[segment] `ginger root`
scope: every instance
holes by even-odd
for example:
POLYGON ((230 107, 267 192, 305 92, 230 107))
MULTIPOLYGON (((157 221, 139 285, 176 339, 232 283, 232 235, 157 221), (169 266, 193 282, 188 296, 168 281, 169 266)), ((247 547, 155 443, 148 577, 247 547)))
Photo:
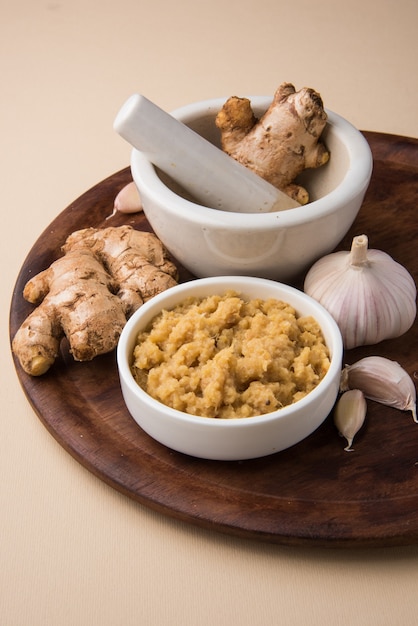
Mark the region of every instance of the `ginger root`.
POLYGON ((283 83, 277 90, 270 106, 263 116, 257 120, 253 113, 250 101, 246 98, 230 97, 216 116, 216 125, 220 129, 222 149, 232 157, 287 194, 301 204, 306 204, 309 200, 309 195, 306 189, 294 182, 296 178, 305 168, 316 168, 325 164, 329 159, 329 151, 320 139, 321 134, 327 122, 327 117, 320 94, 310 88, 304 88, 297 92, 291 83, 283 83))
POLYGON ((50 267, 33 277, 25 286, 23 295, 26 300, 38 306, 24 321, 13 339, 12 348, 25 372, 34 376, 43 375, 52 365, 58 356, 60 344, 64 336, 68 339, 70 352, 76 361, 88 361, 115 348, 127 319, 145 300, 177 283, 177 269, 167 256, 166 250, 154 234, 136 231, 129 226, 100 229, 90 228, 75 232, 69 236, 63 247, 64 255, 52 263, 50 267))
POLYGON ((34 376, 42 375, 48 370, 58 356, 61 339, 66 336, 75 360, 89 360, 114 348, 126 321, 121 300, 111 292, 116 289, 116 284, 101 264, 89 250, 81 250, 76 252, 71 252, 54 262, 49 268, 38 274, 26 284, 23 294, 26 300, 38 306, 23 323, 13 339, 13 349, 25 371, 34 376))
POLYGON ((114 278, 118 286, 117 294, 123 305, 127 318, 146 301, 155 295, 176 284, 177 280, 177 268, 168 258, 166 250, 154 234, 142 231, 137 231, 128 225, 101 229, 89 228, 72 233, 67 239, 63 249, 65 251, 89 248, 114 278))

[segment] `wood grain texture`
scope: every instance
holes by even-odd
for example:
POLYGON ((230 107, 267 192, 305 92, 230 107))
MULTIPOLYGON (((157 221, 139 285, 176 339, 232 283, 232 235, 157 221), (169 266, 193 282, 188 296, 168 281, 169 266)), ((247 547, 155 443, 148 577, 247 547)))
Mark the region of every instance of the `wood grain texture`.
MULTIPOLYGON (((154 441, 139 428, 127 412, 121 395, 114 352, 87 363, 74 363, 63 342, 60 358, 47 374, 39 378, 28 377, 15 360, 17 374, 29 401, 45 426, 63 447, 84 466, 111 486, 142 504, 167 515, 213 530, 248 538, 295 546, 359 547, 405 545, 418 542, 418 428, 410 415, 369 401, 367 423, 355 439, 355 452, 345 453, 330 416, 315 433, 291 449, 265 458, 241 462, 204 461, 175 452, 154 441)), ((418 167, 418 140, 379 133, 364 132, 374 155, 374 170, 371 183, 356 222, 338 248, 349 249, 353 235, 368 234, 370 247, 384 250, 405 266, 418 281, 417 241, 418 167)), ((39 238, 26 258, 16 282, 10 310, 10 338, 33 307, 22 299, 23 284, 32 276, 49 265, 60 253, 60 247, 71 231, 89 226, 97 227, 127 223, 144 230, 151 230, 143 214, 111 216, 114 196, 132 178, 127 168, 93 187, 64 210, 39 238)), ((378 354, 398 361, 417 380, 417 323, 401 338, 346 352, 345 363, 351 363, 365 355, 378 354)), ((181 280, 191 279, 190 275, 180 267, 181 280)))

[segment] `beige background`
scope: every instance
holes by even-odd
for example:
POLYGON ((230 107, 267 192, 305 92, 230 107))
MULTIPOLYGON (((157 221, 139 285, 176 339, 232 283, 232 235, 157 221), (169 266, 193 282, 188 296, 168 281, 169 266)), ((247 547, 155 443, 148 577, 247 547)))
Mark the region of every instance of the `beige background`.
POLYGON ((0 539, 0 623, 5 626, 129 626, 284 625, 412 626, 418 622, 418 547, 357 551, 294 549, 241 540, 209 532, 163 517, 127 499, 101 482, 70 457, 46 431, 26 401, 12 366, 7 333, 9 305, 14 282, 25 256, 42 230, 73 200, 97 182, 129 164, 129 147, 114 132, 111 125, 120 106, 130 94, 139 91, 168 111, 191 101, 217 96, 271 94, 282 80, 319 89, 327 107, 349 118, 358 128, 412 136, 418 136, 418 5, 416 0, 351 0, 345 3, 329 0, 286 2, 279 0, 204 1, 130 0, 0 0, 1 168, 2 243, 0 247, 3 293, 1 301, 0 539))

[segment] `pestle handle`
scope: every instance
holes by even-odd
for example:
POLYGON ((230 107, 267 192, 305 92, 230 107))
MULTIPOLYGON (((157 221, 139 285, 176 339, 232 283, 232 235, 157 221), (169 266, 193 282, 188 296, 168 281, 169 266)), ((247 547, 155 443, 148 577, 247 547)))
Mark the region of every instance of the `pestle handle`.
POLYGON ((114 122, 114 129, 135 148, 145 154, 150 161, 177 182, 197 200, 205 206, 221 210, 248 213, 260 213, 293 208, 300 205, 285 194, 231 157, 143 96, 135 93, 125 103, 120 110, 114 122))

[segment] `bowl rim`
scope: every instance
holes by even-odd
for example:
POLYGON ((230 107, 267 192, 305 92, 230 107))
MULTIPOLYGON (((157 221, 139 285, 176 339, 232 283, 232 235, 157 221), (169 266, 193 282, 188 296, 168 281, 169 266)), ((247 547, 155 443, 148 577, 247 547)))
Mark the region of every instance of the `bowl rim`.
MULTIPOLYGON (((237 275, 239 276, 221 276, 200 278, 176 285, 155 296, 145 303, 130 317, 122 331, 117 348, 117 365, 120 378, 133 394, 139 396, 143 403, 155 411, 163 412, 169 418, 176 422, 205 426, 209 428, 222 428, 226 429, 248 427, 277 420, 281 421, 287 419, 304 408, 308 407, 341 370, 343 357, 343 343, 341 333, 337 324, 329 312, 318 302, 300 290, 292 286, 269 279, 237 275), (130 369, 129 356, 134 340, 133 336, 142 328, 141 319, 150 315, 150 320, 164 308, 164 302, 171 297, 174 290, 177 295, 177 304, 186 297, 191 295, 196 288, 214 285, 214 293, 228 289, 243 290, 250 285, 262 284, 273 289, 279 288, 283 294, 292 294, 298 298, 309 303, 311 308, 321 317, 325 319, 333 342, 329 369, 317 386, 303 398, 292 404, 266 414, 243 418, 222 419, 214 417, 197 416, 174 409, 155 399, 142 389, 135 380, 130 369)), ((276 297, 285 300, 286 295, 276 297)), ((315 313, 309 313, 315 317, 315 313)))
MULTIPOLYGON (((364 135, 350 122, 335 112, 325 109, 328 116, 327 127, 340 136, 344 137, 350 161, 346 174, 338 187, 326 195, 303 206, 282 211, 266 213, 245 213, 221 211, 217 209, 203 206, 183 198, 167 187, 157 174, 154 166, 145 155, 136 149, 131 150, 131 169, 133 177, 141 192, 145 192, 154 203, 163 204, 166 212, 203 227, 212 225, 218 228, 226 227, 233 230, 241 231, 244 227, 255 231, 273 227, 292 227, 302 223, 306 224, 335 212, 338 207, 346 204, 365 191, 370 181, 373 165, 373 159, 370 147, 364 135)), ((215 98, 189 104, 174 110, 171 115, 182 120, 199 111, 204 115, 219 109, 226 100, 221 98, 215 98)), ((253 96, 251 100, 255 106, 267 107, 272 98, 265 96, 253 96)))

